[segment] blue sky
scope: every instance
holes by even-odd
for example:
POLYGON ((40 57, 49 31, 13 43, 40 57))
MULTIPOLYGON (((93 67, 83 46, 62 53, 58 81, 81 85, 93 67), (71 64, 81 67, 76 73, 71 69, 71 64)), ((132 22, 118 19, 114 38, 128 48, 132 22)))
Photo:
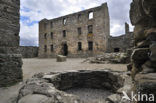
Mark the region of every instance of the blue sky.
MULTIPOLYGON (((111 29, 110 27, 111 35, 113 36, 117 36, 123 34, 124 34, 124 23, 127 22, 128 22, 130 25, 129 14, 130 4, 132 0, 21 0, 21 6, 20 15, 21 13, 20 22, 21 27, 20 30, 20 36, 21 40, 20 41, 20 45, 29 46, 37 46, 38 44, 38 23, 41 19, 45 18, 50 19, 54 18, 68 14, 80 11, 86 9, 98 6, 100 6, 102 3, 107 2, 108 4, 110 15, 111 29)), ((130 24, 131 30, 132 30, 132 26, 130 24)))

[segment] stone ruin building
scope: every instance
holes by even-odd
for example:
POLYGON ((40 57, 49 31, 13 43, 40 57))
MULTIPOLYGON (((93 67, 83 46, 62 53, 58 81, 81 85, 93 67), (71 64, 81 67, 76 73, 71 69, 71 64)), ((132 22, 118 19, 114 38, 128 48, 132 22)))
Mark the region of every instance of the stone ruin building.
POLYGON ((114 37, 110 36, 110 24, 109 13, 107 5, 107 3, 105 3, 100 6, 72 14, 50 20, 44 19, 39 22, 39 57, 56 57, 56 55, 64 55, 70 57, 87 57, 91 56, 100 55, 107 52, 109 53, 114 52, 126 52, 128 48, 132 48, 133 46, 133 33, 129 31, 129 26, 126 22, 125 25, 125 34, 117 37, 114 37))
POLYGON ((125 34, 124 34, 120 36, 114 37, 110 36, 108 39, 108 47, 110 47, 106 49, 109 49, 106 51, 110 53, 115 52, 128 52, 126 51, 134 46, 133 41, 133 32, 130 32, 129 30, 129 26, 126 22, 125 24, 125 34))
POLYGON ((19 20, 20 15, 19 11, 20 7, 20 0, 0 0, 0 25, 1 23, 0 28, 0 86, 6 86, 14 84, 22 80, 22 71, 21 66, 22 68, 22 57, 18 50, 19 42, 19 31, 20 27, 19 20))
POLYGON ((70 57, 86 57, 95 55, 100 54, 107 51, 108 46, 107 48, 108 39, 110 35, 110 25, 109 14, 108 10, 107 3, 105 3, 100 6, 72 14, 50 20, 44 19, 39 22, 39 57, 54 57, 59 54, 64 55, 70 57))

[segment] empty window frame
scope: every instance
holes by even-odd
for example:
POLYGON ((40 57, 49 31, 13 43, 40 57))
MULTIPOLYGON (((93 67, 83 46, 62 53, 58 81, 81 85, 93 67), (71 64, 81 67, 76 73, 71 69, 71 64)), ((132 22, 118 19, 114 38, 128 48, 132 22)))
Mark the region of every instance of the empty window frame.
POLYGON ((50 47, 51 52, 55 51, 54 50, 53 43, 50 47))
POLYGON ((79 35, 83 34, 82 33, 81 27, 79 27, 77 28, 78 34, 79 35))
POLYGON ((93 33, 93 27, 94 26, 90 25, 88 27, 88 33, 93 33))
POLYGON ((53 39, 53 32, 51 32, 51 39, 53 39))
POLYGON ((53 28, 53 22, 50 23, 51 28, 53 28))
POLYGON ((80 20, 81 16, 81 14, 78 14, 78 20, 80 20))
POLYGON ((90 19, 88 20, 93 19, 94 14, 91 10, 88 14, 88 19, 90 19))
POLYGON ((63 32, 63 37, 66 37, 66 30, 63 30, 62 34, 63 32))
POLYGON ((67 20, 65 19, 67 18, 63 18, 63 25, 66 25, 67 20))
POLYGON ((44 39, 47 39, 47 33, 44 34, 44 39))
POLYGON ((82 49, 82 43, 80 42, 78 42, 78 51, 81 51, 82 49))
POLYGON ((88 50, 91 51, 93 50, 93 42, 92 41, 88 41, 88 50))
POLYGON ((47 27, 47 23, 44 23, 44 28, 46 31, 47 27))
POLYGON ((47 45, 44 45, 44 52, 47 52, 47 45))

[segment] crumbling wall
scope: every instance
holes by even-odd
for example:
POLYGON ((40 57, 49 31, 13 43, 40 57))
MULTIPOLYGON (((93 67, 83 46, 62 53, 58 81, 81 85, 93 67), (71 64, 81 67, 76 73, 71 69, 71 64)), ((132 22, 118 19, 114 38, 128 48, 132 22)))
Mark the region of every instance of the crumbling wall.
POLYGON ((130 32, 129 30, 129 26, 126 22, 125 25, 125 34, 124 34, 120 36, 114 37, 110 36, 108 39, 108 45, 107 52, 111 53, 114 52, 128 52, 126 51, 134 46, 133 40, 134 42, 133 37, 133 32, 130 32))
MULTIPOLYGON (((132 4, 131 5, 130 16, 132 24, 135 26, 134 31, 135 48, 134 49, 132 55, 132 67, 131 74, 134 81, 135 82, 134 89, 136 93, 140 92, 142 94, 153 94, 156 96, 156 54, 156 11, 156 1, 154 0, 133 0, 132 4)), ((152 102, 146 100, 145 96, 144 99, 145 100, 138 103, 155 103, 156 101, 152 102)))
POLYGON ((22 71, 21 66, 22 68, 22 62, 21 55, 18 50, 19 42, 19 32, 20 26, 19 21, 20 13, 19 15, 20 4, 20 0, 0 0, 0 86, 6 86, 11 85, 22 80, 22 71))
POLYGON ((23 58, 33 58, 38 57, 38 47, 32 46, 21 46, 19 47, 20 53, 21 53, 23 58))
POLYGON ((110 34, 109 15, 107 3, 105 3, 101 5, 101 6, 82 11, 57 18, 50 20, 44 19, 40 21, 39 26, 39 57, 56 57, 56 55, 61 54, 59 55, 64 55, 63 45, 66 44, 68 47, 68 57, 87 57, 92 56, 106 52, 107 48, 108 38, 110 34), (89 50, 88 42, 92 42, 93 44, 93 50, 89 50), (78 43, 81 42, 82 46, 81 44, 82 49, 80 51, 78 48, 78 43), (91 11, 93 14, 93 18, 89 20, 89 15, 91 11), (91 26, 92 32, 89 32, 88 28, 91 26), (79 35, 78 31, 78 28, 81 28, 81 32, 79 35), (66 31, 66 36, 63 36, 63 31, 66 31), (53 50, 51 50, 51 45, 53 45, 53 50), (65 19, 65 23, 64 25, 64 21, 65 19))

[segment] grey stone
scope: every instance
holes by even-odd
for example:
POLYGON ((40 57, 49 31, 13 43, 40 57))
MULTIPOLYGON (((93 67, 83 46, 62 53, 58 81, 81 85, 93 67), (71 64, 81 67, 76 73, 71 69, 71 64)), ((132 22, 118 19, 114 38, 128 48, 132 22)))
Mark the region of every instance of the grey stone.
MULTIPOLYGON (((47 74, 41 73, 39 74, 34 76, 29 80, 26 83, 20 90, 18 97, 18 103, 26 103, 30 102, 31 103, 35 103, 40 101, 43 100, 41 103, 84 103, 80 98, 72 94, 68 94, 63 90, 67 90, 71 88, 87 88, 104 89, 110 90, 115 92, 116 91, 120 88, 122 87, 126 80, 125 76, 121 76, 123 75, 119 72, 114 72, 107 70, 80 70, 78 71, 59 72, 55 73, 45 73, 47 74), (42 99, 35 99, 39 97, 44 98, 42 99)), ((115 99, 117 97, 111 97, 111 99, 115 99)))
POLYGON ((19 40, 19 34, 20 26, 19 22, 20 14, 19 12, 20 8, 20 0, 0 0, 0 37, 0 87, 5 86, 9 86, 14 84, 22 80, 22 55, 21 57, 19 50, 18 52, 19 40))
POLYGON ((132 52, 131 58, 134 62, 139 64, 140 63, 144 63, 147 59, 148 61, 150 51, 149 48, 136 48, 138 49, 134 49, 133 54, 132 52))
POLYGON ((150 46, 150 52, 151 50, 150 59, 151 61, 156 62, 156 42, 151 45, 150 46))
POLYGON ((142 9, 140 8, 142 8, 141 1, 143 0, 133 0, 133 2, 131 4, 130 15, 130 19, 132 24, 135 25, 144 18, 145 15, 144 14, 142 9))
POLYGON ((43 95, 34 94, 32 95, 28 95, 19 100, 19 102, 17 103, 49 103, 48 100, 49 102, 49 98, 43 95))
POLYGON ((61 55, 57 55, 57 62, 65 62, 66 60, 66 56, 61 55))
POLYGON ((20 46, 19 49, 20 53, 21 53, 23 58, 33 58, 38 57, 38 47, 32 46, 20 46))

